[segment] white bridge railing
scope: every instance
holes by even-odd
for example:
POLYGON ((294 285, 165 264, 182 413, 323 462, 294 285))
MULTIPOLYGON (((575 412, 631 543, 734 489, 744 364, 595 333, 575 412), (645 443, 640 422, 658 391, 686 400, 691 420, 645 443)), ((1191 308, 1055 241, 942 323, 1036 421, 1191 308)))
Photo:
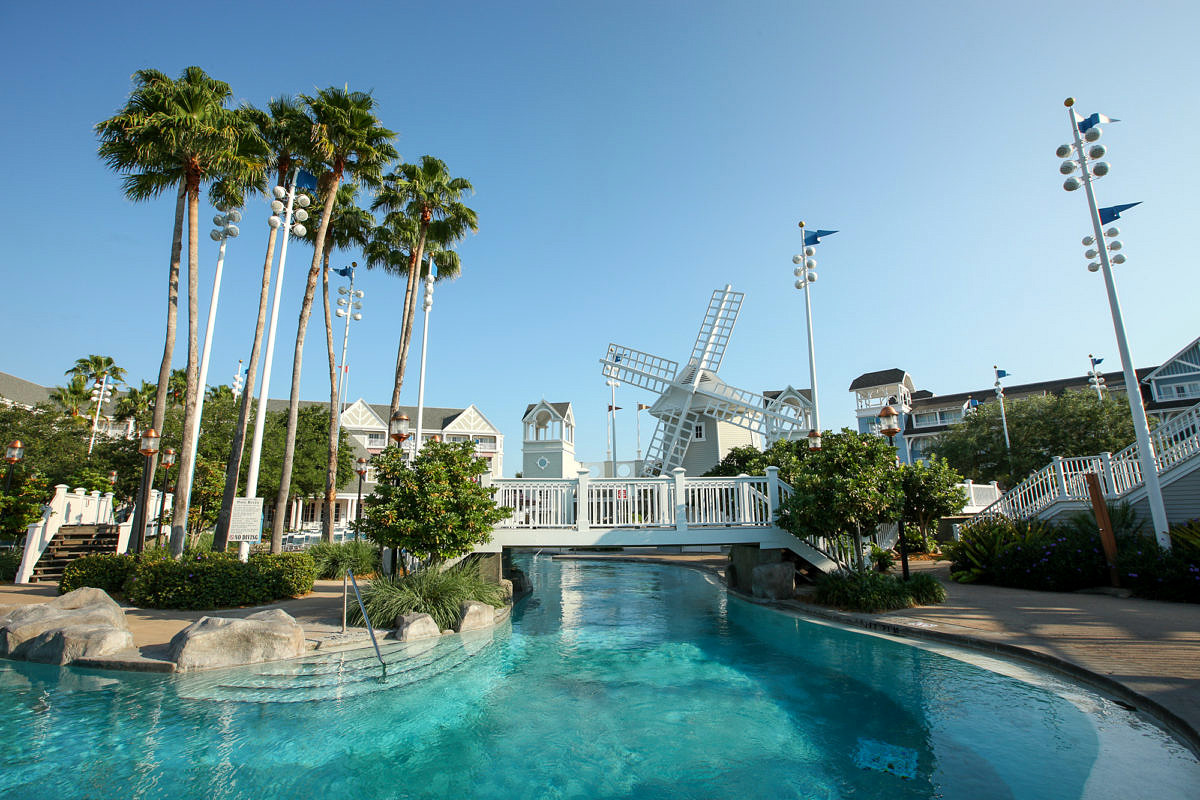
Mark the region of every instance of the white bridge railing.
MULTIPOLYGON (((978 518, 1002 515, 1015 518, 1031 518, 1059 501, 1089 501, 1085 475, 1092 472, 1098 475, 1106 498, 1120 498, 1143 484, 1137 447, 1135 443, 1116 454, 1104 453, 1094 456, 1067 458, 1055 457, 1050 464, 1031 475, 981 512, 978 518)), ((1156 467, 1161 474, 1200 452, 1200 403, 1154 429, 1150 434, 1155 453, 1156 467)))

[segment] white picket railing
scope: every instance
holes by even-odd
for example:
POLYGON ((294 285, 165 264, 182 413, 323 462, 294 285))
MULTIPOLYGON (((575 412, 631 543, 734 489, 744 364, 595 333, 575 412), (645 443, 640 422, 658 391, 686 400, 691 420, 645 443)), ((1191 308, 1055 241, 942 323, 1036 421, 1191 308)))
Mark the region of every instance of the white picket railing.
MULTIPOLYGON (((1107 498, 1120 498, 1143 484, 1136 442, 1117 454, 1104 453, 1094 456, 1067 458, 1055 457, 1049 465, 1034 473, 981 512, 976 519, 1002 515, 1015 518, 1030 518, 1059 501, 1089 501, 1085 476, 1089 473, 1097 474, 1107 498)), ((1200 453, 1200 403, 1151 430, 1156 466, 1160 474, 1200 453)))
POLYGON ((503 528, 569 528, 575 526, 578 482, 571 480, 544 480, 498 479, 492 482, 497 489, 494 497, 497 505, 514 509, 509 517, 496 526, 503 528))
POLYGON ((674 482, 670 477, 655 478, 607 479, 587 482, 588 518, 591 525, 600 527, 627 528, 673 527, 675 522, 674 482))

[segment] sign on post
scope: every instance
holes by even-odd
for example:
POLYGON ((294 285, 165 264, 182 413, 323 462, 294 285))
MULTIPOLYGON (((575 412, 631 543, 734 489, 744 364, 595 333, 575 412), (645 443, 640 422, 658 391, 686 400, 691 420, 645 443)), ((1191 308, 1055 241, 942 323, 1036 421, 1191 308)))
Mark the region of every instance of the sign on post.
POLYGON ((261 541, 262 521, 262 510, 263 498, 259 497, 234 499, 230 517, 228 541, 233 542, 257 542, 261 541))

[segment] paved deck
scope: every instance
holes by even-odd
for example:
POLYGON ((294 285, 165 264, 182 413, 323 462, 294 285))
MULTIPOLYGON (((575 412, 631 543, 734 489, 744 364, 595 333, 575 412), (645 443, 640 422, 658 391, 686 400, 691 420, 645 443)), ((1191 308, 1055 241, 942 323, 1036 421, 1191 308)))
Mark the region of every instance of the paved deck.
MULTIPOLYGON (((1031 658, 1086 678, 1162 718, 1197 748, 1200 738, 1200 605, 1168 603, 1098 594, 1041 592, 950 582, 947 562, 913 562, 913 570, 932 572, 948 589, 947 603, 875 615, 840 612, 796 601, 773 604, 785 610, 902 635, 940 639, 1031 658)), ((263 607, 222 610, 218 612, 145 610, 126 607, 128 623, 138 649, 152 656, 175 634, 203 615, 246 616, 263 607)), ((269 606, 281 608, 299 620, 310 638, 329 639, 340 629, 341 581, 318 581, 311 595, 269 606)), ((580 557, 676 563, 721 572, 726 559, 718 554, 593 554, 580 557)), ((0 606, 43 601, 57 594, 54 586, 0 584, 0 606)))

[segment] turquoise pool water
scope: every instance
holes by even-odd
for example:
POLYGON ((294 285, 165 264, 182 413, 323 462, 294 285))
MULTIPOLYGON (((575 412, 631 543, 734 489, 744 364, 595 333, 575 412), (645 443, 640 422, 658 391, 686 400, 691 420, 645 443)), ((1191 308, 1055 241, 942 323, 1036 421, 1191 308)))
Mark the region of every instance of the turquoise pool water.
POLYGON ((1200 763, 1180 745, 1136 716, 1083 689, 1028 670, 791 618, 730 597, 705 574, 681 568, 610 562, 555 562, 544 556, 523 562, 536 587, 508 624, 492 633, 387 648, 388 676, 362 652, 188 676, 119 674, 0 661, 0 797, 6 798, 403 798, 1031 798, 1195 798, 1200 784, 1200 763))

